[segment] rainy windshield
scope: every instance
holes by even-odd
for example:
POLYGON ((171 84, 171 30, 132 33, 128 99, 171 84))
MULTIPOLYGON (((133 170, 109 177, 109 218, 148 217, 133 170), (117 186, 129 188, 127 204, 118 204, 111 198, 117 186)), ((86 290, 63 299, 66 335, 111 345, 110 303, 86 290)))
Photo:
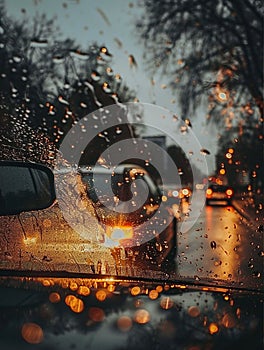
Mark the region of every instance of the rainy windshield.
MULTIPOLYGON (((263 4, 257 0, 235 1, 193 1, 193 7, 186 8, 184 1, 167 2, 131 1, 102 2, 64 0, 60 1, 0 1, 0 159, 43 164, 54 172, 56 199, 52 205, 42 210, 28 211, 26 207, 20 214, 0 216, 0 274, 19 276, 44 276, 50 273, 58 277, 66 272, 70 276, 108 276, 122 278, 149 278, 162 281, 175 281, 259 290, 263 288, 263 97, 263 4)), ((16 190, 11 173, 3 180, 5 194, 16 190)), ((35 185, 43 192, 43 179, 39 178, 35 185)))

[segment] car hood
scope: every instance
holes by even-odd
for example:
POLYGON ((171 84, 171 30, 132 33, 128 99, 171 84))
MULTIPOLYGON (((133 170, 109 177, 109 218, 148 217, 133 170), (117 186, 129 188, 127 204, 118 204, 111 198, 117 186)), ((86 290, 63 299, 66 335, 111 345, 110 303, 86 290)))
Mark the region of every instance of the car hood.
POLYGON ((17 278, 2 277, 0 289, 1 297, 0 307, 1 311, 1 335, 0 340, 1 348, 16 349, 18 345, 20 349, 27 349, 34 344, 41 349, 82 349, 86 348, 93 349, 150 349, 174 349, 176 344, 178 349, 227 349, 242 348, 253 343, 256 349, 262 347, 263 292, 258 292, 191 283, 152 281, 148 279, 127 279, 95 276, 91 278, 47 277, 17 278))

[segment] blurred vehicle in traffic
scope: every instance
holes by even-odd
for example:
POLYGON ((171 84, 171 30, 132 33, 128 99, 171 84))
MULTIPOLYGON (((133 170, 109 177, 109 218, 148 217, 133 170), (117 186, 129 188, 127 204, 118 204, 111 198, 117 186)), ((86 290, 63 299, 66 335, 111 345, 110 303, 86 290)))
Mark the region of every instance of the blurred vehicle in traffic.
MULTIPOLYGON (((115 214, 126 213, 124 220, 130 220, 130 223, 137 221, 136 223, 144 221, 153 215, 161 202, 161 194, 158 187, 146 170, 137 165, 129 164, 124 164, 114 167, 105 167, 101 166, 91 167, 82 167, 79 169, 83 182, 86 184, 89 197, 97 207, 105 211, 119 209, 114 212, 115 214)), ((107 216, 103 219, 107 220, 107 216)))
POLYGON ((211 184, 206 191, 206 205, 210 205, 219 203, 223 203, 223 202, 229 205, 232 203, 232 199, 234 195, 234 189, 229 186, 215 184, 211 184))
POLYGON ((99 221, 103 226, 109 239, 110 239, 124 247, 126 252, 131 251, 142 261, 153 260, 153 264, 160 263, 173 264, 176 255, 177 247, 177 220, 167 208, 161 212, 160 207, 162 200, 162 194, 159 188, 146 170, 139 166, 134 164, 121 164, 115 167, 105 167, 101 166, 91 167, 81 167, 79 170, 83 181, 87 188, 88 197, 93 201, 99 221))
POLYGON ((0 162, 1 196, 0 221, 0 268, 11 270, 61 270, 72 272, 93 273, 97 271, 106 274, 125 274, 126 265, 143 266, 164 264, 169 268, 174 268, 177 245, 176 221, 168 211, 159 212, 160 193, 152 180, 142 169, 127 167, 116 171, 115 175, 108 171, 90 173, 78 172, 67 169, 52 171, 46 166, 33 163, 12 161, 8 162, 0 162), (106 188, 106 181, 111 181, 115 194, 111 188, 106 188), (56 199, 54 188, 54 181, 56 185, 56 199), (115 207, 120 202, 123 207, 115 207))
POLYGON ((180 202, 183 200, 189 201, 190 198, 192 194, 190 187, 186 186, 179 187, 178 185, 174 184, 164 184, 160 186, 160 190, 162 194, 162 200, 163 202, 167 202, 169 205, 176 204, 180 205, 180 202))

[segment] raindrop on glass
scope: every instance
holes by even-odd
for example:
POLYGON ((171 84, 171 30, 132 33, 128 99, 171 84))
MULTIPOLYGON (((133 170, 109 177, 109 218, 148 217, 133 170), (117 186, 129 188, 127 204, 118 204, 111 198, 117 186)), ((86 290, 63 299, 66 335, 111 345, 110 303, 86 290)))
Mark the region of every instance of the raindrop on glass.
POLYGON ((208 149, 202 148, 200 151, 201 154, 204 155, 210 155, 210 151, 206 150, 208 149))
POLYGON ((210 244, 210 245, 212 249, 216 249, 216 242, 215 241, 211 241, 210 244))

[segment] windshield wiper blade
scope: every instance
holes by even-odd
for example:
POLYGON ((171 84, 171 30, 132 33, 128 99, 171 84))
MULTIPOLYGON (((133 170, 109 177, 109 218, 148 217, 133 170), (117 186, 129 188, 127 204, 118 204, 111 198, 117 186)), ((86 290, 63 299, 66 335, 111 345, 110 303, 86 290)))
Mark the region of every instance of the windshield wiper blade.
POLYGON ((212 292, 229 292, 235 291, 240 292, 251 293, 264 294, 264 290, 260 288, 246 287, 236 284, 230 285, 226 285, 225 281, 219 280, 214 281, 205 279, 200 281, 197 281, 192 278, 171 279, 167 277, 166 278, 135 276, 118 276, 86 273, 63 271, 41 271, 23 270, 19 271, 13 270, 0 270, 0 277, 9 278, 37 278, 80 279, 89 279, 99 281, 107 281, 132 283, 161 284, 161 283, 169 285, 182 291, 191 289, 196 290, 212 292))

